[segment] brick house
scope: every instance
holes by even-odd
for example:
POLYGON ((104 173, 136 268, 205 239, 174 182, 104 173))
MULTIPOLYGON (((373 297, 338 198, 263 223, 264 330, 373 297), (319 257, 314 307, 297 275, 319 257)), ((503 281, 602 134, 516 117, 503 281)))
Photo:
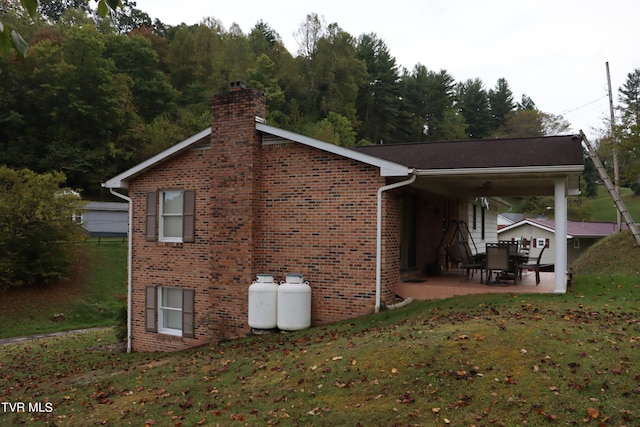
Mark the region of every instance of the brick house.
POLYGON ((249 333, 247 309, 248 287, 258 274, 274 274, 279 281, 288 273, 302 273, 312 288, 312 324, 317 325, 372 313, 395 298, 394 286, 400 281, 425 274, 426 267, 440 260, 439 243, 448 220, 476 220, 485 209, 478 198, 513 194, 556 194, 556 210, 566 209, 566 195, 575 190, 582 167, 580 140, 572 136, 518 140, 463 141, 451 143, 388 145, 350 149, 323 142, 264 124, 265 95, 234 83, 229 91, 212 98, 212 126, 107 181, 104 186, 130 203, 129 307, 130 349, 136 351, 179 350, 249 333), (523 150, 531 155, 522 161, 523 150), (503 148, 518 143, 518 148, 503 148), (500 155, 487 156, 492 150, 500 155))

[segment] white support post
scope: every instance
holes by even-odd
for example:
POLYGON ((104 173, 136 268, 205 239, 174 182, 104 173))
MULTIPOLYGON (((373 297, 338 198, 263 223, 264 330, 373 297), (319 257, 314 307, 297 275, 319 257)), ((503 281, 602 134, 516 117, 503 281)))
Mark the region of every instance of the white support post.
POLYGON ((566 293, 566 275, 568 270, 567 261, 567 178, 559 178, 554 180, 555 224, 555 265, 554 270, 555 274, 554 293, 566 293))

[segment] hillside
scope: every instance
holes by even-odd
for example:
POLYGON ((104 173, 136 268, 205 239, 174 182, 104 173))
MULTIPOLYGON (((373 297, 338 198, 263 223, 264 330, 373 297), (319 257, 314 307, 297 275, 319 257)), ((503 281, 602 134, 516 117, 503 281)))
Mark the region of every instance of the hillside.
MULTIPOLYGON (((588 204, 591 214, 590 220, 604 222, 616 222, 616 209, 612 200, 605 187, 602 185, 598 187, 598 194, 596 197, 588 199, 588 204)), ((630 188, 622 187, 620 190, 620 195, 628 210, 636 222, 640 220, 640 196, 636 196, 630 188)))
POLYGON ((576 275, 595 275, 610 276, 614 275, 635 276, 640 276, 640 248, 636 246, 635 240, 629 230, 624 232, 613 234, 601 240, 589 248, 572 266, 573 270, 576 275))

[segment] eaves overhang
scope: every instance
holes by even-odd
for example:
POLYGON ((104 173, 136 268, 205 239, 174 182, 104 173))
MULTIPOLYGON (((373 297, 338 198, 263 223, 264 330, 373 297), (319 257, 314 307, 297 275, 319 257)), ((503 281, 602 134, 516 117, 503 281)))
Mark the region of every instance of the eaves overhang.
POLYGON ((210 127, 190 137, 179 143, 174 145, 114 177, 106 181, 102 186, 106 188, 119 188, 124 189, 128 188, 128 181, 132 178, 173 157, 192 147, 203 139, 211 135, 212 128, 210 127))

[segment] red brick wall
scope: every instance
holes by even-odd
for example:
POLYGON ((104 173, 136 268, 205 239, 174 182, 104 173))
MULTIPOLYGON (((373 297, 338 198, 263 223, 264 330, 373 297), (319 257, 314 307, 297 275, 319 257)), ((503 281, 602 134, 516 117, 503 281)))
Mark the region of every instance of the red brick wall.
POLYGON ((342 320, 373 311, 375 304, 376 220, 376 189, 385 184, 377 168, 299 144, 289 143, 263 146, 263 170, 260 203, 260 234, 257 243, 257 273, 273 274, 282 281, 287 273, 302 273, 312 288, 312 324, 318 324, 342 320))
POLYGON ((212 103, 212 158, 208 170, 212 178, 211 213, 210 231, 211 235, 211 264, 210 305, 208 313, 214 321, 216 330, 221 337, 230 338, 248 333, 247 316, 248 287, 255 278, 255 242, 259 224, 257 217, 261 176, 261 137, 255 128, 255 116, 265 117, 265 94, 256 90, 247 89, 233 91, 215 96, 212 103))
POLYGON ((134 217, 132 240, 133 260, 132 279, 133 283, 132 302, 132 346, 135 351, 163 351, 177 350, 207 343, 213 339, 206 317, 201 315, 209 310, 209 300, 207 284, 211 281, 211 258, 208 220, 211 216, 211 178, 201 172, 210 166, 209 156, 210 150, 186 153, 153 169, 130 183, 129 194, 133 201, 134 217), (195 189, 196 210, 195 215, 196 239, 194 243, 167 243, 146 241, 145 234, 146 192, 168 189, 195 189), (145 321, 145 286, 171 286, 191 288, 195 289, 195 339, 178 337, 146 332, 145 321))
POLYGON ((264 93, 253 90, 239 90, 217 95, 212 101, 212 149, 185 152, 130 181, 129 193, 133 200, 134 218, 132 242, 133 247, 132 346, 135 351, 154 351, 177 350, 204 344, 223 337, 236 336, 247 333, 247 290, 254 277, 253 237, 257 226, 251 213, 257 209, 256 201, 260 175, 259 154, 261 139, 255 130, 255 117, 265 115, 264 93), (195 189, 195 242, 177 244, 145 241, 146 192, 167 189, 195 189), (173 286, 195 289, 195 339, 146 332, 145 323, 145 286, 173 286))
MULTIPOLYGON (((178 350, 224 338, 249 334, 247 306, 248 287, 259 273, 271 273, 282 281, 287 273, 302 273, 312 288, 312 324, 316 325, 350 318, 373 311, 375 307, 376 225, 376 190, 387 183, 377 168, 296 143, 263 145, 260 134, 255 131, 255 116, 264 117, 264 94, 251 90, 237 90, 214 97, 212 104, 212 126, 211 149, 185 152, 130 181, 130 194, 134 205, 133 244, 133 349, 137 351, 178 350), (145 241, 146 192, 166 189, 195 189, 195 243, 160 243, 145 241), (171 337, 145 331, 145 286, 175 286, 195 289, 195 338, 171 337)), ((398 189, 384 193, 383 213, 382 303, 392 303, 395 294, 394 286, 401 278, 399 265, 401 208, 398 189)), ((420 264, 425 264, 425 249, 419 251, 420 264)))

